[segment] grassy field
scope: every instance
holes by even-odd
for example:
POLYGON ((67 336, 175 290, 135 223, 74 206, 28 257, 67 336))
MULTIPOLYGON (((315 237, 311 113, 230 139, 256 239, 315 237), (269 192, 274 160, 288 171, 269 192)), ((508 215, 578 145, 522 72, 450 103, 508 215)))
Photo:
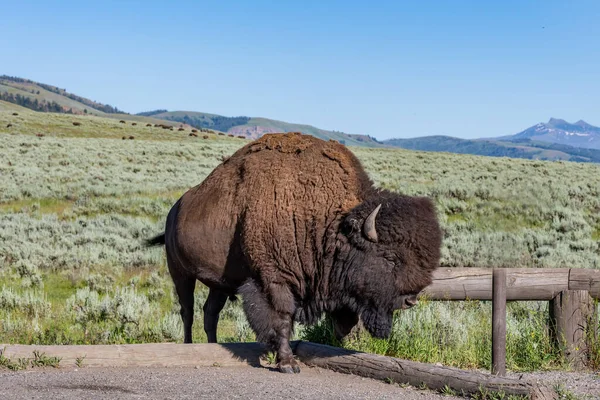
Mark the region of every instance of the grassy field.
MULTIPOLYGON (((126 343, 182 340, 182 331, 178 306, 166 268, 162 248, 143 249, 142 240, 163 230, 164 219, 171 206, 184 191, 200 182, 217 164, 248 141, 216 135, 189 137, 189 133, 137 126, 99 117, 36 113, 0 107, 0 310, 0 343, 126 343), (134 140, 121 140, 122 136, 135 136, 134 140)), ((534 161, 380 149, 352 148, 378 185, 402 193, 434 197, 445 233, 442 264, 448 267, 565 267, 600 268, 600 165, 534 161)), ((466 367, 490 367, 491 303, 478 301, 449 303, 423 301, 416 308, 397 314, 392 335, 388 340, 375 340, 360 331, 341 344, 347 347, 417 360, 466 367)), ((509 303, 507 366, 514 370, 566 367, 552 349, 546 325, 547 303, 509 303)), ((255 340, 239 304, 228 302, 219 327, 219 341, 255 340)), ((298 325, 295 336, 328 343, 334 343, 327 319, 309 329, 298 325)), ((198 284, 195 315, 201 321, 203 300, 208 292, 198 284)), ((194 324, 194 341, 206 341, 201 322, 194 324)), ((600 365, 599 347, 594 348, 592 358, 600 365)))

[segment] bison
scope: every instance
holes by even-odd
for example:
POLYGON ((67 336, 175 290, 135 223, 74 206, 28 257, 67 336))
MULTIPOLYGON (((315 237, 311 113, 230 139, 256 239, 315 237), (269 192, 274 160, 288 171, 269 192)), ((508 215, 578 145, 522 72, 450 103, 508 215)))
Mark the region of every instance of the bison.
POLYGON ((136 126, 138 124, 134 122, 133 121, 132 126, 136 126))
POLYGON ((81 123, 79 122, 72 122, 73 126, 81 126, 81 123))
POLYGON ((124 120, 120 120, 119 123, 126 124, 126 121, 124 120))
POLYGON ((192 129, 191 132, 193 133, 197 133, 198 132, 197 129, 192 129))
POLYGON ((13 126, 10 122, 9 124, 7 124, 6 128, 11 128, 13 126))
POLYGON ((11 114, 14 116, 18 116, 19 114, 15 112, 11 114))
POLYGON ((185 131, 185 129, 183 128, 178 128, 178 131, 185 131))
POLYGON ((227 300, 240 293, 247 319, 258 339, 276 351, 279 371, 287 373, 300 372, 288 342, 295 322, 312 325, 326 312, 331 316, 337 337, 344 337, 361 320, 369 333, 378 338, 390 336, 394 310, 409 308, 416 303, 418 293, 431 282, 433 272, 439 263, 442 236, 433 202, 426 197, 411 197, 375 188, 357 158, 343 145, 296 133, 266 135, 247 145, 225 160, 200 184, 186 192, 174 205, 168 214, 164 233, 148 240, 147 245, 165 244, 168 268, 177 292, 184 329, 184 343, 192 343, 194 289, 197 279, 210 288, 204 307, 204 329, 210 342, 215 342, 219 314, 227 300))
POLYGON ((147 122, 146 127, 152 127, 153 125, 149 123, 148 124, 147 122))

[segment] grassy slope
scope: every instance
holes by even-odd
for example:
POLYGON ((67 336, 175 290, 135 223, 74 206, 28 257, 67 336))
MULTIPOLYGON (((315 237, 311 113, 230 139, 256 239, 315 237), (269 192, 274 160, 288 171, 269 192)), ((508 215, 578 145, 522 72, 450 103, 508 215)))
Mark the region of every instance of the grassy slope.
POLYGON ((0 111, 21 112, 29 112, 32 111, 28 109, 13 103, 8 102, 0 100, 0 111))
MULTIPOLYGON (((163 129, 159 127, 145 127, 150 119, 142 117, 132 116, 132 120, 128 119, 126 124, 120 123, 117 118, 110 118, 91 115, 77 115, 37 112, 10 103, 0 102, 0 132, 4 131, 8 133, 32 135, 39 134, 61 137, 88 137, 119 138, 132 136, 136 139, 149 140, 198 140, 199 138, 189 137, 190 127, 181 132, 176 129, 172 131, 163 129), (79 122, 82 126, 74 126, 72 122, 79 122), (13 111, 18 111, 18 116, 11 115, 13 111), (138 121, 136 126, 131 125, 132 121, 138 121), (13 125, 10 129, 6 127, 9 123, 13 125)), ((209 138, 214 139, 217 135, 211 134, 209 138)), ((166 121, 156 120, 161 124, 166 121)))

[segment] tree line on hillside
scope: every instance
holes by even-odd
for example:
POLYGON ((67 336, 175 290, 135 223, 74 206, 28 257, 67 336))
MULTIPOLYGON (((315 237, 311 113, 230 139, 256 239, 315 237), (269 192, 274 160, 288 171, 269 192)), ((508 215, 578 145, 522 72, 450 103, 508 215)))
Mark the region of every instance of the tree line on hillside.
POLYGON ((156 110, 150 111, 137 113, 136 115, 149 117, 155 115, 168 112, 168 110, 164 109, 158 109, 156 110))
POLYGON ((65 113, 73 113, 72 109, 67 110, 58 103, 54 101, 50 102, 42 101, 41 102, 36 99, 33 99, 29 97, 18 94, 15 95, 11 93, 5 92, 0 92, 0 100, 6 101, 36 111, 46 112, 65 113))
MULTIPOLYGON (((27 83, 34 84, 50 92, 61 95, 90 107, 101 112, 113 114, 128 114, 108 104, 103 104, 69 93, 65 89, 61 89, 57 87, 21 78, 4 75, 0 76, 0 81, 8 81, 18 83, 27 83)), ((56 113, 61 111, 52 111, 56 113)), ((44 110, 36 110, 40 112, 44 110)))
POLYGON ((190 116, 186 114, 182 117, 176 116, 166 116, 165 119, 173 121, 188 124, 197 128, 207 128, 224 132, 226 132, 233 127, 246 124, 251 118, 243 116, 235 117, 213 116, 208 117, 204 115, 196 116, 190 116))
POLYGON ((468 154, 499 157, 521 158, 528 159, 550 159, 541 153, 545 150, 558 151, 569 155, 569 161, 582 162, 600 162, 600 150, 580 148, 566 145, 541 142, 528 139, 523 139, 507 141, 472 140, 455 138, 446 136, 430 136, 426 137, 409 139, 393 139, 387 140, 383 143, 393 146, 412 150, 446 152, 462 154, 468 154), (531 149, 540 149, 538 151, 531 149))

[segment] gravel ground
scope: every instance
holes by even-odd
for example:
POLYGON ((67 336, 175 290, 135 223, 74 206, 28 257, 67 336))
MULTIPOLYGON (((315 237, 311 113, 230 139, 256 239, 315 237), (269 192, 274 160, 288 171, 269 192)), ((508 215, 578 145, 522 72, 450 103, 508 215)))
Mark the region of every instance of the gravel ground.
MULTIPOLYGON (((356 376, 341 374, 318 368, 304 367, 299 375, 286 375, 264 368, 241 367, 157 368, 51 368, 12 372, 6 371, 0 372, 0 398, 5 399, 207 399, 350 399, 365 399, 450 400, 459 398, 408 387, 402 387, 356 376)), ((600 399, 600 375, 596 373, 571 373, 556 371, 555 372, 509 373, 508 377, 536 380, 551 386, 560 384, 581 399, 600 399)))
POLYGON ((589 399, 600 400, 600 376, 598 372, 582 373, 556 371, 544 372, 520 373, 508 373, 507 376, 516 378, 523 377, 523 379, 542 382, 552 387, 556 385, 561 385, 574 394, 583 399, 589 399))
POLYGON ((196 368, 113 368, 49 369, 12 372, 0 372, 0 398, 5 399, 143 399, 269 399, 363 399, 450 400, 459 397, 444 396, 433 392, 401 387, 361 377, 341 374, 321 369, 304 367, 299 375, 286 375, 263 368, 241 367, 200 367, 196 368))

